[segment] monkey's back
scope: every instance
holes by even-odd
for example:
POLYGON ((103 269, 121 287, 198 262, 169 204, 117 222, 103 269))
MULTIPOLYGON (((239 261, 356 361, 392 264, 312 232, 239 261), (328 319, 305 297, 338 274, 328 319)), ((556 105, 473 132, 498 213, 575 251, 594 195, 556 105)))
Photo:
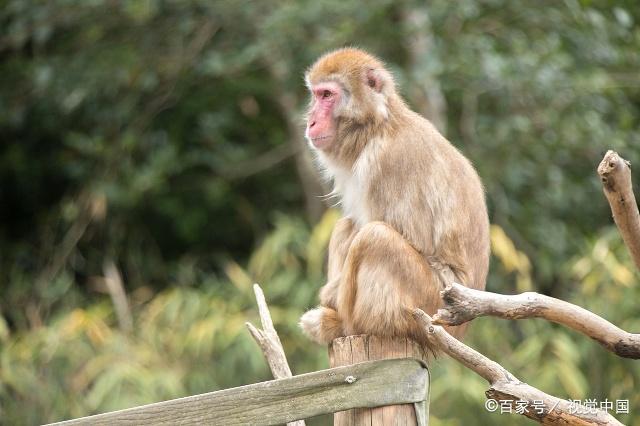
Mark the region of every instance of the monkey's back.
POLYGON ((419 251, 428 259, 447 264, 462 283, 472 288, 484 288, 488 270, 490 246, 489 237, 489 223, 483 187, 480 178, 468 159, 442 136, 429 121, 414 113, 406 115, 411 125, 404 124, 394 139, 380 138, 375 154, 378 167, 371 171, 373 175, 370 186, 367 190, 367 201, 371 214, 371 220, 381 220, 395 228, 419 251))

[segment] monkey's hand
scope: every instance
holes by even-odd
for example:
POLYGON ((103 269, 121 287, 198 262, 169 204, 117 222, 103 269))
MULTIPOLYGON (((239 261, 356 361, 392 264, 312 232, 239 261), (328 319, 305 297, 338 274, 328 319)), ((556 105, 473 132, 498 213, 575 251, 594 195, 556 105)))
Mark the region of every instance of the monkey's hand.
POLYGON ((334 339, 338 337, 344 336, 343 325, 335 310, 327 307, 321 306, 308 311, 300 318, 300 326, 308 337, 314 341, 321 344, 328 344, 334 339))

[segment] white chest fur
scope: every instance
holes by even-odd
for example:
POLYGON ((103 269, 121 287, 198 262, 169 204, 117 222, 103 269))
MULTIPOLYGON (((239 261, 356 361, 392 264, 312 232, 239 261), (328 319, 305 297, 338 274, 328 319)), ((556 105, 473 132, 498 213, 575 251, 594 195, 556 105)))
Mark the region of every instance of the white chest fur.
POLYGON ((341 207, 345 216, 351 218, 357 225, 361 226, 371 221, 367 199, 369 180, 368 178, 372 172, 371 168, 376 165, 375 157, 377 150, 375 141, 370 141, 361 153, 351 169, 340 166, 334 163, 321 152, 318 152, 318 158, 326 173, 327 177, 332 179, 334 183, 334 188, 331 194, 339 199, 338 203, 341 207))

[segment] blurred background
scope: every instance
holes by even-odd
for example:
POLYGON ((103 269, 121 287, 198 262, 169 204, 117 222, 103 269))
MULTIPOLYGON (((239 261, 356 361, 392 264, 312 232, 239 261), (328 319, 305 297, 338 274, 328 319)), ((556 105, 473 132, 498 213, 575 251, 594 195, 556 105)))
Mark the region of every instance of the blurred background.
MULTIPOLYGON (((251 283, 262 284, 294 374, 328 367, 326 349, 310 343, 295 325, 302 312, 316 304, 318 288, 323 284, 326 248, 331 229, 340 214, 321 201, 329 187, 317 179, 303 138, 304 70, 324 51, 347 45, 363 47, 385 59, 409 104, 430 119, 475 164, 485 184, 492 225, 492 265, 487 289, 507 294, 532 290, 580 304, 629 331, 640 331, 640 289, 637 273, 614 225, 595 170, 606 149, 614 149, 634 164, 640 164, 640 6, 636 1, 380 0, 360 1, 135 0, 0 0, 0 424, 15 425, 49 422, 267 380, 271 377, 263 357, 244 327, 244 321, 258 321, 251 283)), ((608 353, 595 342, 559 326, 538 320, 513 322, 483 317, 473 322, 466 343, 501 363, 524 381, 556 396, 586 401, 628 400, 630 414, 617 416, 623 423, 640 425, 640 364, 608 353)), ((531 422, 515 415, 488 413, 484 407, 486 382, 454 362, 442 357, 432 366, 431 425, 523 425, 531 422)), ((640 189, 640 172, 634 172, 635 187, 640 189)), ((330 424, 328 417, 314 424, 330 424)))

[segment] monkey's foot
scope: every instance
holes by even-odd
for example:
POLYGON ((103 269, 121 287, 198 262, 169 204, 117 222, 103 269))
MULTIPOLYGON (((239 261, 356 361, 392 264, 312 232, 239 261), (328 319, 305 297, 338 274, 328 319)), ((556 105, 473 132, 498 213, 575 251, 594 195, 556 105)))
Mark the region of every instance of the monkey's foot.
POLYGON ((321 344, 328 344, 336 338, 344 335, 342 323, 337 313, 334 309, 323 307, 319 307, 308 311, 300 318, 299 324, 307 336, 314 341, 321 344))

